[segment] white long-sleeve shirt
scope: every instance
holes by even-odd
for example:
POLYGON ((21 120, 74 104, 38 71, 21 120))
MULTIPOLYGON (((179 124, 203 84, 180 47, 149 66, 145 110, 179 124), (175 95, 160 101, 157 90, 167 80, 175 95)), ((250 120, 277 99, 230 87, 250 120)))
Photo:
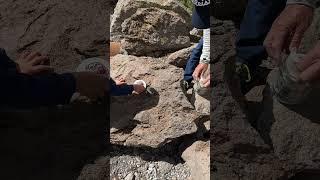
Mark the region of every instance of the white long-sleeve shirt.
POLYGON ((210 28, 206 29, 204 29, 203 32, 203 46, 202 53, 200 59, 200 63, 209 64, 210 62, 210 28))
POLYGON ((320 1, 318 0, 287 0, 287 4, 303 4, 311 7, 316 8, 319 6, 320 1))

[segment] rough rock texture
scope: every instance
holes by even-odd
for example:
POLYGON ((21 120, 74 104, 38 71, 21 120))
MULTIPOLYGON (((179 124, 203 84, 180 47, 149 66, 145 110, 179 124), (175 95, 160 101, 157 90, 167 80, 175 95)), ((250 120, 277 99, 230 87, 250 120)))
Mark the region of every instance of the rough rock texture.
POLYGON ((111 30, 112 40, 121 40, 123 44, 123 48, 130 54, 135 55, 159 56, 171 52, 190 46, 190 42, 189 31, 192 29, 190 23, 191 22, 190 15, 186 8, 180 3, 174 0, 164 0, 160 1, 150 0, 120 0, 118 2, 111 20, 111 30))
POLYGON ((215 76, 213 76, 213 96, 211 116, 214 119, 211 123, 211 149, 214 149, 211 152, 211 176, 217 179, 253 179, 281 179, 286 174, 282 170, 282 163, 273 153, 272 147, 265 143, 258 133, 250 123, 246 114, 243 109, 244 99, 240 97, 240 89, 229 70, 230 63, 234 54, 232 43, 235 36, 235 29, 232 22, 228 21, 220 21, 216 20, 214 25, 212 38, 215 43, 212 45, 213 59, 215 62, 213 70, 215 76), (225 33, 215 33, 218 30, 225 33))
POLYGON ((146 95, 126 97, 118 97, 112 98, 111 109, 111 141, 114 143, 119 143, 127 145, 158 147, 174 139, 187 134, 192 134, 198 130, 194 122, 198 115, 191 104, 184 95, 180 87, 179 82, 182 76, 183 70, 168 64, 162 59, 158 59, 147 57, 141 57, 118 55, 111 59, 111 77, 117 78, 120 75, 127 80, 128 83, 132 83, 137 79, 142 79, 155 90, 154 95, 146 95), (131 129, 125 131, 123 129, 131 129))
MULTIPOLYGON (((319 138, 320 132, 320 122, 318 114, 318 104, 320 96, 318 95, 319 89, 314 89, 314 91, 305 102, 299 105, 290 106, 279 103, 276 98, 272 96, 269 86, 266 86, 264 93, 263 110, 258 122, 258 129, 263 132, 264 129, 270 129, 269 135, 272 141, 275 154, 281 159, 286 161, 296 170, 309 170, 320 171, 320 164, 319 160, 320 150, 320 142, 319 138)), ((273 70, 268 77, 269 80, 273 78, 277 70, 273 70)))
POLYGON ((78 180, 105 180, 109 179, 110 163, 109 159, 111 159, 107 156, 97 159, 94 163, 90 164, 88 164, 84 167, 83 168, 78 178, 78 180))
POLYGON ((110 164, 111 168, 110 175, 111 173, 111 179, 123 179, 127 180, 140 179, 163 179, 186 180, 191 180, 191 176, 189 167, 185 163, 181 162, 174 163, 176 160, 171 156, 159 156, 159 154, 150 154, 145 151, 141 152, 135 152, 131 154, 122 154, 114 150, 111 154, 112 156, 110 164))
POLYGON ((183 152, 182 157, 186 162, 191 169, 191 175, 192 179, 203 180, 209 180, 210 178, 210 158, 207 157, 210 157, 210 144, 209 140, 208 142, 197 141, 189 147, 183 152))
POLYGON ((209 117, 210 113, 210 101, 211 97, 206 97, 198 95, 200 94, 194 93, 193 92, 193 96, 191 101, 192 101, 195 107, 196 111, 202 114, 208 115, 209 117))
POLYGON ((168 56, 167 60, 169 63, 170 64, 178 67, 183 68, 185 67, 190 56, 193 49, 194 47, 195 49, 196 44, 192 46, 191 47, 185 48, 173 53, 168 56))
POLYGON ((75 68, 81 60, 89 57, 102 56, 106 56, 106 51, 107 37, 109 37, 109 26, 106 21, 109 17, 108 11, 109 7, 109 2, 101 0, 77 1, 67 0, 69 1, 51 0, 32 0, 27 3, 21 0, 15 1, 5 1, 1 0, 0 13, 0 47, 5 48, 13 59, 20 53, 25 50, 31 50, 40 52, 49 56, 52 66, 57 67, 57 71, 69 71, 75 68))
MULTIPOLYGON (((313 94, 307 102, 299 106, 291 106, 289 107, 279 103, 271 94, 269 87, 264 85, 253 88, 244 98, 239 91, 239 86, 232 72, 232 64, 234 55, 233 46, 236 29, 231 21, 222 21, 216 19, 213 25, 213 41, 212 50, 215 63, 213 71, 217 75, 213 77, 214 90, 211 116, 214 121, 211 121, 211 147, 213 150, 211 153, 211 173, 213 178, 220 179, 257 179, 290 179, 294 180, 311 179, 320 179, 319 158, 319 122, 317 116, 317 104, 319 96, 317 93, 313 94)), ((314 39, 319 39, 312 29, 307 33, 311 36, 305 38, 303 46, 304 51, 312 46, 314 39)), ((319 22, 317 14, 315 22, 319 22)), ((269 77, 271 78, 273 71, 269 77)), ((315 92, 320 91, 316 89, 315 92)))

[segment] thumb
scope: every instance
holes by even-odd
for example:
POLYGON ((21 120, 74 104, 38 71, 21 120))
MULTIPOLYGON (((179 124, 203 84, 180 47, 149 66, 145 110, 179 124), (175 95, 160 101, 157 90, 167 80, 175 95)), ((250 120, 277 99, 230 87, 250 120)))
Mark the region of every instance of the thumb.
POLYGON ((34 71, 35 73, 48 72, 53 72, 54 70, 54 68, 50 66, 44 65, 39 65, 34 67, 34 71))
POLYGON ((300 71, 304 71, 305 70, 313 64, 317 62, 316 60, 320 58, 319 53, 320 44, 318 41, 318 44, 311 50, 306 54, 302 60, 297 62, 297 67, 300 71))

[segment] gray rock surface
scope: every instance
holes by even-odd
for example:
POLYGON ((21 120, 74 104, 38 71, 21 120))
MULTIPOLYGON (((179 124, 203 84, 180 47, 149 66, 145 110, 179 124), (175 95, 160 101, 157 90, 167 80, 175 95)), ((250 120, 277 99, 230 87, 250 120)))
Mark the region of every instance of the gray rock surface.
MULTIPOLYGON (((102 180, 107 179, 110 159, 112 164, 111 171, 115 176, 131 178, 132 172, 135 178, 139 177, 166 179, 190 179, 190 168, 181 160, 180 151, 174 151, 165 158, 155 160, 142 158, 144 154, 138 154, 124 155, 125 150, 118 150, 111 156, 102 153, 104 141, 103 128, 106 122, 105 105, 94 105, 82 104, 73 106, 24 112, 20 114, 15 112, 7 114, 1 112, 1 122, 7 121, 12 124, 1 133, 2 142, 13 155, 1 159, 6 166, 1 175, 29 175, 39 175, 40 179, 48 179, 48 173, 52 179, 61 179, 61 175, 68 179, 93 179, 102 180), (26 152, 30 155, 28 161, 11 161, 17 157, 22 157, 26 152), (127 166, 127 162, 131 161, 142 166, 136 171, 125 169, 135 167, 135 165, 127 166), (29 162, 39 163, 35 169, 29 162), (6 171, 6 168, 14 167, 14 172, 6 171), (4 138, 14 138, 13 143, 4 138), (24 147, 24 152, 17 151, 24 147)), ((6 49, 10 57, 14 59, 20 53, 25 50, 39 51, 48 56, 57 72, 73 71, 83 59, 100 56, 107 56, 108 40, 110 28, 107 22, 112 8, 117 1, 90 0, 86 1, 31 0, 27 3, 21 0, 11 1, 0 0, 0 46, 6 49)), ((184 66, 182 58, 176 61, 178 67, 169 64, 168 60, 163 58, 139 57, 120 55, 111 60, 112 76, 117 77, 121 75, 130 83, 137 79, 145 79, 155 90, 154 94, 131 97, 112 98, 113 107, 112 111, 120 114, 113 116, 111 137, 113 143, 128 148, 143 146, 148 148, 155 149, 168 145, 170 150, 184 142, 189 142, 188 135, 197 136, 198 127, 195 121, 201 117, 181 91, 179 84, 183 70, 179 67, 184 66)), ((173 0, 151 1, 142 1, 125 0, 121 2, 128 7, 120 7, 116 9, 114 16, 116 30, 121 34, 127 35, 124 44, 130 50, 137 48, 138 53, 151 56, 171 53, 181 49, 190 47, 189 33, 191 18, 190 13, 179 3, 173 0), (132 27, 142 24, 143 28, 132 27), (153 25, 149 29, 148 22, 153 25), (141 29, 143 33, 139 35, 141 29)), ((156 151, 147 155, 155 158, 160 154, 156 151)), ((209 130, 207 120, 205 132, 209 130)), ((189 50, 183 53, 189 54, 189 50)))
POLYGON ((203 96, 202 94, 202 96, 195 92, 194 91, 192 98, 192 100, 191 100, 194 104, 196 111, 202 114, 207 115, 209 116, 210 114, 210 101, 211 97, 209 96, 212 94, 207 94, 207 96, 203 96))
POLYGON ((106 157, 102 157, 97 159, 94 163, 90 164, 88 164, 85 166, 83 168, 78 178, 78 180, 106 180, 109 178, 110 164, 110 159, 107 155, 106 157))
MULTIPOLYGON (((259 120, 260 123, 258 127, 262 130, 270 127, 269 137, 271 138, 275 154, 282 160, 286 161, 296 170, 305 169, 319 171, 320 169, 319 157, 320 151, 320 142, 319 138, 320 132, 320 122, 318 114, 318 105, 320 98, 318 89, 314 89, 314 91, 302 104, 296 105, 287 105, 279 103, 277 99, 272 94, 268 85, 264 92, 264 108, 259 120)), ((276 69, 269 74, 268 80, 271 80, 276 73, 276 69)))
POLYGON ((209 180, 210 178, 210 158, 207 157, 210 157, 210 142, 208 142, 198 141, 194 143, 189 147, 182 153, 182 158, 184 159, 191 170, 191 175, 192 179, 197 180, 209 180))
POLYGON ((141 145, 154 147, 158 147, 169 142, 173 139, 180 137, 187 134, 191 134, 198 131, 194 121, 199 115, 184 95, 180 87, 179 82, 182 76, 182 70, 174 66, 167 64, 164 60, 147 57, 137 57, 133 56, 117 55, 111 59, 111 77, 117 78, 121 76, 126 79, 128 83, 132 83, 138 79, 142 79, 155 90, 155 95, 146 95, 126 97, 118 97, 112 98, 111 109, 111 139, 113 143, 118 143, 128 145, 133 145, 137 146, 141 145), (122 130, 130 128, 130 131, 124 131, 122 130))
POLYGON ((178 67, 183 68, 185 67, 190 56, 192 52, 192 51, 196 46, 196 44, 190 47, 182 49, 173 53, 168 56, 167 60, 169 63, 170 64, 178 67))
MULTIPOLYGON (((163 179, 186 180, 191 180, 190 170, 187 165, 182 163, 174 164, 170 163, 171 158, 166 156, 166 160, 157 160, 151 161, 140 158, 145 155, 139 154, 134 155, 136 156, 128 155, 119 155, 119 154, 111 158, 110 164, 111 168, 110 175, 111 173, 111 179, 123 179, 131 177, 134 179, 163 179)), ((152 155, 155 156, 157 155, 152 155)))
POLYGON ((191 22, 190 15, 186 8, 182 4, 177 1, 171 0, 153 1, 155 0, 120 0, 118 2, 111 20, 111 30, 112 40, 117 41, 122 41, 124 49, 130 54, 137 55, 160 56, 190 46, 189 32, 192 28, 190 22, 191 22))

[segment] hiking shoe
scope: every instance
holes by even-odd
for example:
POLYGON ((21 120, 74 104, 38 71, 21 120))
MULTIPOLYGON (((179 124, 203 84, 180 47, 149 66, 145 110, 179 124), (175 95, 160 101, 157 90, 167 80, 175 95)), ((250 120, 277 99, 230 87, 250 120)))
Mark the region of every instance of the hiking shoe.
POLYGON ((192 82, 189 82, 183 79, 183 80, 180 81, 180 86, 184 94, 186 94, 189 89, 192 88, 191 83, 192 82))
POLYGON ((236 73, 239 77, 241 81, 248 83, 252 80, 251 73, 250 75, 250 70, 247 64, 243 63, 238 63, 238 61, 235 65, 235 69, 236 73))
POLYGON ((249 66, 248 65, 244 63, 240 63, 236 62, 235 67, 235 72, 238 77, 240 81, 241 91, 244 95, 250 91, 253 87, 265 84, 267 76, 270 71, 269 69, 262 67, 257 67, 255 71, 250 70, 249 66))
POLYGON ((235 73, 239 80, 240 80, 241 91, 244 95, 252 88, 248 87, 248 86, 252 79, 251 75, 250 70, 247 64, 238 62, 236 62, 235 65, 235 73))

